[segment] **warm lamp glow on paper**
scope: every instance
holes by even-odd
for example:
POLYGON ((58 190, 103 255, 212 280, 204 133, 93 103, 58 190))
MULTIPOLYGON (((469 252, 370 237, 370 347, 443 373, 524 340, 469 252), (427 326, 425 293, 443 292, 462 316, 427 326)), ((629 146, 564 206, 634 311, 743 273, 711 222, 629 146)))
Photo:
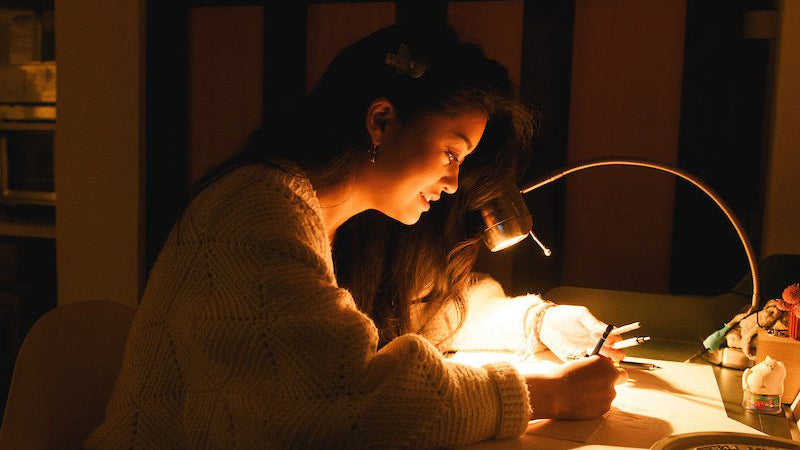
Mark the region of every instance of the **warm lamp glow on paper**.
MULTIPOLYGON (((630 370, 628 381, 616 387, 617 395, 609 412, 599 419, 579 421, 555 420, 537 420, 530 423, 527 431, 528 435, 521 438, 518 448, 546 448, 551 450, 576 449, 576 443, 585 443, 593 449, 620 448, 649 448, 657 441, 670 435, 705 431, 725 431, 764 434, 728 417, 711 366, 667 361, 629 358, 634 361, 656 364, 662 368, 656 371, 630 370)), ((523 359, 516 354, 497 352, 459 352, 450 360, 478 367, 493 361, 506 361, 514 365, 522 373, 545 373, 552 370, 560 364, 557 358, 549 352, 538 353, 535 358, 523 359)), ((491 444, 482 443, 473 448, 496 448, 491 444)))

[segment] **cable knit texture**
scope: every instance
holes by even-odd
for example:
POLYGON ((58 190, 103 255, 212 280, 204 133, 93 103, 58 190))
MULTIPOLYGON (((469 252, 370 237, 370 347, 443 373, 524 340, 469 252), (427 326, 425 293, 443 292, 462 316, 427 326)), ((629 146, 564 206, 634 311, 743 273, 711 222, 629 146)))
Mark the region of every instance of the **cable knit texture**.
POLYGON ((87 440, 88 449, 357 449, 448 448, 490 438, 507 438, 523 434, 528 420, 528 397, 524 381, 510 365, 500 364, 473 368, 446 361, 430 341, 419 334, 402 335, 377 352, 378 333, 372 321, 357 308, 348 290, 337 287, 330 250, 315 192, 306 179, 270 167, 251 165, 233 171, 197 195, 169 236, 153 268, 128 340, 123 366, 107 408, 105 421, 87 440))

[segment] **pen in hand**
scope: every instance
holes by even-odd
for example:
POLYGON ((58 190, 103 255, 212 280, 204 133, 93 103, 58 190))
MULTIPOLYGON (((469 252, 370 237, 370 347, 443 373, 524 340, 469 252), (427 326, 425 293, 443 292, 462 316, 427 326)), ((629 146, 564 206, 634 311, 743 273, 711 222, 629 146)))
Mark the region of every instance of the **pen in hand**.
POLYGON ((603 346, 610 333, 614 327, 612 327, 614 326, 609 324, 606 328, 597 344, 590 355, 591 356, 597 355, 603 346))

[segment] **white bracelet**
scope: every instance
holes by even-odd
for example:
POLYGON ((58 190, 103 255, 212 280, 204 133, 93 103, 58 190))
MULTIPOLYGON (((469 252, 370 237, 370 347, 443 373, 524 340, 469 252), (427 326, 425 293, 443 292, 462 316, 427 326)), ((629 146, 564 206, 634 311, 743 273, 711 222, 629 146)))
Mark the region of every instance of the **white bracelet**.
POLYGON ((531 356, 536 352, 540 342, 539 336, 541 331, 542 326, 545 313, 550 308, 557 305, 555 303, 548 301, 544 301, 544 304, 539 303, 539 304, 532 305, 527 309, 523 319, 523 331, 525 340, 525 344, 527 352, 527 356, 531 356), (532 319, 529 326, 528 323, 528 316, 533 308, 538 308, 532 319))

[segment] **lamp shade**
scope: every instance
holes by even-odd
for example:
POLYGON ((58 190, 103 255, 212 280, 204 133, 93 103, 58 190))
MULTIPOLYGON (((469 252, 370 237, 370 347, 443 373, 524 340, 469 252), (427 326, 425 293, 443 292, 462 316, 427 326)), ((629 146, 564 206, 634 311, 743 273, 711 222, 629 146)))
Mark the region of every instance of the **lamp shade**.
POLYGON ((486 227, 483 234, 483 239, 490 251, 495 252, 511 246, 526 238, 532 227, 532 217, 518 189, 509 188, 499 197, 491 201, 481 209, 481 213, 486 227))

